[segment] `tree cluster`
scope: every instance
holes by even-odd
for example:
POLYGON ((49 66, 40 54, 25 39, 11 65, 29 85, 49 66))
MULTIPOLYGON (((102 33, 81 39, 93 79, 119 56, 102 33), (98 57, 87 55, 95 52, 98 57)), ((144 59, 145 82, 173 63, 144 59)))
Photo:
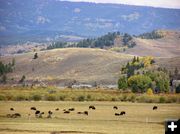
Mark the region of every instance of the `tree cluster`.
POLYGON ((123 76, 120 77, 118 81, 118 88, 121 89, 125 90, 125 89, 129 88, 133 91, 131 92, 141 92, 141 93, 145 92, 150 88, 154 90, 154 92, 158 93, 163 92, 168 92, 169 90, 169 81, 170 81, 168 73, 164 72, 166 71, 156 70, 148 70, 148 67, 153 66, 151 65, 155 62, 153 58, 151 57, 144 57, 140 59, 139 57, 135 57, 131 60, 133 61, 128 62, 126 66, 121 69, 123 76))
POLYGON ((158 39, 163 37, 163 35, 158 32, 154 30, 154 31, 141 34, 137 37, 139 37, 143 39, 158 39))
MULTIPOLYGON (((120 36, 120 32, 114 32, 110 33, 109 31, 109 33, 100 37, 96 38, 88 38, 80 41, 76 43, 71 44, 67 45, 69 44, 66 42, 55 42, 51 44, 51 45, 47 47, 48 51, 50 49, 61 48, 65 48, 71 46, 75 47, 90 48, 99 48, 103 49, 103 48, 112 46, 114 45, 114 41, 117 36, 120 36)), ((134 47, 136 44, 136 43, 132 41, 132 36, 126 33, 123 36, 121 33, 122 38, 122 42, 124 46, 126 46, 130 48, 134 47)))
POLYGON ((7 78, 6 74, 12 72, 13 72, 15 64, 15 59, 13 59, 12 62, 7 63, 9 64, 4 64, 1 60, 0 63, 0 75, 1 81, 2 83, 6 83, 7 78))
POLYGON ((53 43, 47 47, 47 50, 58 48, 63 48, 67 46, 67 42, 55 42, 53 43))

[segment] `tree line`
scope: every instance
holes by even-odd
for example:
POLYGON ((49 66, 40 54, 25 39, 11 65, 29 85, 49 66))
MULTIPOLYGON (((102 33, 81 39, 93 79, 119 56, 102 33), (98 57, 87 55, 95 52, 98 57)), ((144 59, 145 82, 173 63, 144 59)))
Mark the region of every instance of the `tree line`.
POLYGON ((154 31, 141 34, 138 36, 136 37, 139 37, 143 39, 158 39, 164 37, 162 36, 164 35, 159 32, 154 30, 154 31))
POLYGON ((130 35, 126 33, 124 34, 119 33, 121 32, 114 32, 110 33, 109 31, 109 33, 100 37, 96 38, 88 38, 80 41, 76 43, 67 44, 69 43, 67 42, 55 42, 51 44, 51 45, 47 47, 48 51, 50 49, 61 48, 72 47, 89 48, 100 48, 102 49, 106 47, 110 47, 114 45, 114 41, 117 36, 121 36, 122 38, 122 43, 123 45, 128 47, 130 48, 135 46, 137 44, 131 40, 134 38, 130 35))

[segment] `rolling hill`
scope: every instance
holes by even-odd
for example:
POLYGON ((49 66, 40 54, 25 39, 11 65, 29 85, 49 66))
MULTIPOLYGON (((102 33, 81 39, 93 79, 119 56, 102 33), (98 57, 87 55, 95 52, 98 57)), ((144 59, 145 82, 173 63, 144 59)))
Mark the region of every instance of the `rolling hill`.
MULTIPOLYGON (((26 76, 26 80, 31 82, 34 81, 39 80, 53 84, 62 86, 66 83, 76 80, 77 82, 84 83, 89 83, 93 84, 95 81, 99 84, 115 84, 119 76, 120 67, 129 60, 132 59, 132 55, 122 54, 106 50, 99 49, 81 48, 67 48, 63 49, 57 49, 45 51, 38 52, 38 58, 33 60, 34 53, 30 53, 14 55, 16 62, 15 71, 9 74, 10 79, 13 77, 16 82, 24 75, 26 76)), ((5 62, 12 61, 12 56, 6 56, 1 58, 5 62)))
POLYGON ((160 30, 164 37, 163 37, 159 39, 148 39, 134 38, 135 43, 136 41, 136 46, 130 49, 127 49, 127 51, 125 51, 125 53, 135 55, 142 56, 146 56, 150 55, 156 57, 173 57, 180 56, 180 32, 178 31, 162 30, 160 30))

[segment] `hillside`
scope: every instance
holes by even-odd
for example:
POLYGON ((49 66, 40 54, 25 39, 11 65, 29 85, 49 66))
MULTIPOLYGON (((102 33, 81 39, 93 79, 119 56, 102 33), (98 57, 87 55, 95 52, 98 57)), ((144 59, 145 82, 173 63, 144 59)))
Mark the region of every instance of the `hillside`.
POLYGON ((16 61, 15 71, 9 74, 9 77, 13 77, 16 82, 25 74, 27 80, 32 81, 38 80, 47 81, 52 84, 60 85, 64 85, 65 83, 70 82, 75 80, 81 83, 89 83, 93 84, 95 81, 99 84, 115 84, 119 76, 120 67, 130 59, 133 57, 126 54, 121 54, 114 52, 100 49, 78 48, 67 48, 63 49, 57 49, 45 51, 38 52, 38 58, 33 60, 34 53, 18 54, 19 55, 1 57, 4 62, 11 61, 13 56, 16 61))
POLYGON ((180 56, 180 32, 177 31, 161 30, 162 34, 163 32, 164 37, 159 39, 148 39, 134 38, 135 42, 136 42, 136 46, 130 49, 126 49, 128 50, 124 52, 127 54, 131 54, 133 55, 144 56, 149 55, 157 57, 173 57, 180 56))

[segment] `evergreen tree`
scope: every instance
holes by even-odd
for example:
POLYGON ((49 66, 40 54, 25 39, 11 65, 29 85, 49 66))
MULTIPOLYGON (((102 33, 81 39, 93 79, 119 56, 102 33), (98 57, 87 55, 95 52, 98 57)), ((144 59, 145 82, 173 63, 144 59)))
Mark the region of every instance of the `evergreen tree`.
POLYGON ((19 83, 23 83, 24 82, 26 77, 24 76, 26 75, 23 75, 19 82, 19 83))
POLYGON ((36 53, 35 52, 34 57, 33 59, 37 59, 38 57, 38 53, 36 53))
POLYGON ((6 84, 7 82, 7 76, 4 74, 2 77, 2 83, 6 84))

